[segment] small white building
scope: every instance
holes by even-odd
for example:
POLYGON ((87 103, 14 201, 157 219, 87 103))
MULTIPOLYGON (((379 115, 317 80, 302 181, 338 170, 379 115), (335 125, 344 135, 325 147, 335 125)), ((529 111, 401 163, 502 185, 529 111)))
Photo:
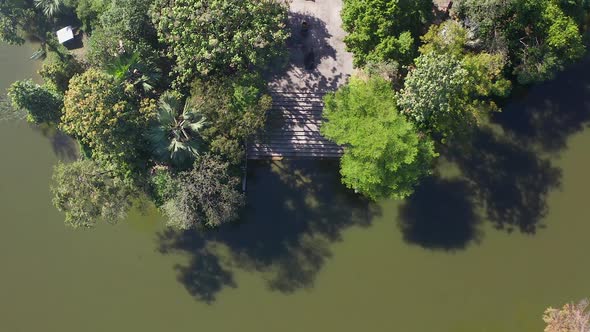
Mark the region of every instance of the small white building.
POLYGON ((74 34, 71 26, 67 26, 57 31, 57 36, 59 43, 63 44, 64 43, 70 40, 74 39, 74 34))

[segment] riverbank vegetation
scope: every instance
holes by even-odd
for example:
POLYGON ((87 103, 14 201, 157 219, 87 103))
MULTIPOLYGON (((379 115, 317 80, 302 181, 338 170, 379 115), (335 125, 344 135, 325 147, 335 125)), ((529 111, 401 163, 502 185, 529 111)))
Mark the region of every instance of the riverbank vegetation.
MULTIPOLYGON (((460 0, 451 2, 451 7, 439 9, 430 1, 344 0, 342 15, 344 28, 348 33, 345 42, 348 50, 353 53, 359 74, 335 93, 326 97, 324 134, 345 145, 345 152, 341 162, 343 181, 347 186, 372 198, 398 198, 410 195, 422 176, 428 174, 434 165, 421 165, 421 176, 415 176, 403 186, 397 185, 416 164, 416 158, 398 158, 395 167, 378 157, 389 139, 398 138, 394 144, 397 153, 413 146, 434 143, 436 151, 459 149, 469 144, 476 129, 487 124, 492 114, 501 111, 500 105, 512 91, 525 89, 530 85, 550 79, 567 66, 579 60, 585 53, 584 37, 586 32, 589 7, 587 1, 533 0, 460 0), (389 92, 381 92, 392 105, 387 106, 387 117, 383 113, 383 102, 376 103, 372 94, 355 94, 352 101, 346 98, 364 81, 367 87, 373 85, 376 78, 387 80, 389 92), (358 135, 357 130, 371 125, 363 140, 342 139, 358 135), (401 127, 389 120, 393 117, 402 117, 411 127, 401 127), (388 176, 369 176, 368 171, 374 168, 386 172, 388 176), (360 117, 351 107, 362 112, 366 116, 360 117), (359 150, 372 153, 362 155, 359 150)), ((433 150, 423 162, 431 160, 436 154, 433 150)))
MULTIPOLYGON (((43 82, 16 81, 8 91, 14 114, 23 114, 31 123, 58 128, 79 142, 81 160, 56 166, 52 190, 56 207, 66 214, 66 222, 75 227, 90 227, 101 221, 114 222, 124 216, 134 200, 147 197, 168 216, 170 225, 182 228, 216 226, 236 218, 245 201, 238 184, 245 155, 245 141, 264 127, 266 113, 273 102, 266 92, 265 73, 283 62, 286 52, 288 4, 280 0, 10 0, 0 3, 0 41, 18 45, 31 38, 39 41, 45 58, 40 72, 43 82), (78 41, 84 35, 84 52, 70 52, 55 39, 55 31, 66 25, 79 27, 78 41)), ((458 0, 442 11, 429 0, 405 1, 381 0, 345 0, 341 13, 348 51, 353 52, 357 75, 325 99, 323 134, 346 148, 340 164, 343 184, 372 199, 408 197, 423 177, 431 174, 438 154, 451 147, 458 149, 469 144, 476 129, 487 124, 511 92, 549 79, 584 55, 589 6, 585 0, 458 0)))
POLYGON ((114 223, 124 218, 136 199, 150 198, 169 219, 169 224, 181 229, 216 226, 236 218, 245 201, 240 187, 241 169, 245 156, 244 141, 264 125, 266 111, 272 103, 261 76, 275 64, 284 62, 288 6, 279 0, 212 0, 206 1, 172 0, 8 0, 0 3, 0 40, 18 45, 31 38, 40 42, 45 58, 40 74, 43 79, 41 84, 29 80, 16 82, 7 91, 13 106, 10 112, 25 114, 29 121, 39 125, 56 127, 76 139, 80 147, 81 160, 56 165, 52 188, 55 206, 65 213, 68 226, 88 228, 100 222, 114 223), (86 38, 84 52, 75 56, 56 40, 55 31, 66 25, 77 26, 86 38))

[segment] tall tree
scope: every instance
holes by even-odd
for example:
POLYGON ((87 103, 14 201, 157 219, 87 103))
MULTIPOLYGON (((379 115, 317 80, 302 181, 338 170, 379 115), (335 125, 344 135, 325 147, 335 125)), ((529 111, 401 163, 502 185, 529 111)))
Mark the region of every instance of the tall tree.
POLYGON ((60 163, 54 168, 53 181, 51 189, 53 196, 53 202, 57 209, 65 213, 65 223, 75 228, 89 228, 95 226, 100 220, 111 224, 124 219, 131 205, 132 192, 122 181, 115 177, 92 161, 88 160, 82 160, 68 164, 60 163))
POLYGON ((410 63, 416 51, 416 42, 425 25, 429 21, 432 11, 432 0, 344 0, 344 5, 341 14, 344 28, 348 33, 344 40, 348 48, 354 55, 354 62, 356 66, 362 66, 369 61, 396 61, 402 64, 410 63))
POLYGON ((264 127, 266 111, 271 107, 272 100, 270 96, 262 94, 264 82, 256 75, 246 75, 241 77, 234 77, 230 79, 198 80, 192 85, 190 102, 193 108, 198 109, 207 118, 210 125, 203 131, 203 135, 209 142, 212 153, 222 156, 233 164, 238 164, 243 161, 245 141, 264 127))
POLYGON ((413 124, 398 112, 395 93, 391 89, 389 82, 380 77, 370 78, 366 81, 353 76, 348 84, 342 87, 334 94, 326 95, 324 113, 327 120, 321 127, 321 133, 346 148, 341 161, 342 182, 349 187, 372 199, 387 198, 403 198, 411 194, 415 186, 422 177, 430 173, 432 160, 436 157, 432 140, 420 134, 413 124))
POLYGON ((579 59, 584 53, 585 48, 582 40, 580 19, 588 5, 578 0, 567 1, 545 0, 460 0, 455 7, 458 14, 479 39, 489 52, 501 52, 507 54, 512 65, 512 69, 519 82, 525 84, 543 81, 551 78, 569 64, 579 59))
POLYGON ((159 98, 157 120, 156 125, 149 132, 149 138, 156 156, 160 160, 170 162, 175 166, 179 167, 190 166, 199 155, 201 155, 205 148, 205 143, 202 137, 202 131, 205 129, 206 121, 205 117, 195 109, 187 102, 183 102, 183 98, 179 93, 173 92, 166 92, 159 98))
POLYGON ((399 94, 399 104, 401 111, 422 129, 443 137, 464 136, 476 125, 490 113, 500 109, 492 99, 496 96, 504 96, 509 92, 510 82, 503 77, 504 59, 501 55, 494 55, 483 52, 478 54, 467 53, 464 48, 465 34, 456 23, 443 24, 443 28, 433 26, 423 39, 427 43, 421 47, 422 55, 415 59, 415 66, 409 73, 405 81, 404 87, 399 94))
POLYGON ((114 77, 99 70, 92 68, 81 75, 77 75, 71 80, 64 99, 64 112, 62 119, 61 127, 65 132, 74 136, 84 145, 90 148, 93 158, 108 168, 112 167, 127 175, 135 168, 145 167, 145 162, 141 156, 147 152, 147 145, 143 138, 150 122, 153 120, 154 114, 146 112, 126 96, 122 87, 114 77))
POLYGON ((25 40, 21 33, 23 31, 27 31, 34 19, 35 13, 33 9, 26 5, 24 1, 12 0, 4 0, 0 2, 0 40, 9 44, 18 45, 23 44, 25 40))
POLYGON ((178 83, 189 83, 194 77, 215 74, 225 74, 257 68, 264 68, 277 56, 283 53, 285 40, 290 36, 286 26, 288 5, 278 0, 155 0, 151 14, 161 42, 168 44, 168 56, 176 61, 174 72, 178 83))
POLYGON ((238 189, 240 180, 228 174, 228 164, 214 157, 204 156, 197 161, 191 170, 183 172, 177 175, 176 195, 162 206, 163 211, 169 219, 168 224, 173 227, 180 229, 186 229, 204 227, 215 227, 238 218, 238 212, 244 204, 244 196, 238 189))

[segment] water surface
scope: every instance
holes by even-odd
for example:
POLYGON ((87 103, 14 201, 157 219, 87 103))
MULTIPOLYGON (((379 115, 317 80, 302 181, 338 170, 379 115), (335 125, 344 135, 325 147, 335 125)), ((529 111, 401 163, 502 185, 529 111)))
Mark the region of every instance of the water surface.
MULTIPOLYGON (((472 154, 448 154, 451 165, 420 187, 414 197, 404 202, 386 201, 371 205, 349 192, 338 183, 335 164, 326 162, 266 163, 250 164, 247 208, 243 222, 203 236, 196 233, 176 234, 161 227, 162 219, 155 211, 135 212, 123 224, 76 232, 63 226, 63 216, 52 207, 49 186, 53 164, 71 154, 71 147, 63 137, 19 122, 0 123, 0 330, 5 331, 209 331, 309 331, 500 332, 542 331, 543 308, 590 295, 587 235, 590 231, 588 199, 590 131, 585 129, 590 112, 587 91, 590 87, 590 70, 586 62, 511 103, 497 119, 505 133, 481 131, 472 154)), ((0 89, 4 89, 12 80, 34 76, 36 64, 28 60, 31 49, 0 46, 0 89)))

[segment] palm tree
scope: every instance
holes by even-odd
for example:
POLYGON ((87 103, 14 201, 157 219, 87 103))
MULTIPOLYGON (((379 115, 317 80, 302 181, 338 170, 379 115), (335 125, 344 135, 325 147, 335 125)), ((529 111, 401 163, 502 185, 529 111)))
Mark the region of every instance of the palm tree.
POLYGON ((137 53, 128 54, 124 53, 107 65, 106 70, 107 72, 115 77, 117 81, 126 86, 129 86, 136 90, 139 94, 144 96, 153 91, 154 89, 154 82, 157 82, 161 76, 159 70, 153 66, 147 65, 140 61, 140 55, 137 53))
POLYGON ((201 135, 202 130, 206 127, 206 119, 194 109, 191 108, 189 102, 182 103, 182 97, 179 93, 167 91, 160 98, 158 104, 157 125, 150 130, 148 136, 153 148, 154 155, 159 159, 163 161, 169 161, 173 165, 179 167, 189 166, 201 153, 205 147, 205 143, 201 135))
POLYGON ((60 11, 62 3, 62 0, 35 0, 35 5, 36 7, 41 9, 45 16, 49 17, 53 17, 54 16, 60 11))

